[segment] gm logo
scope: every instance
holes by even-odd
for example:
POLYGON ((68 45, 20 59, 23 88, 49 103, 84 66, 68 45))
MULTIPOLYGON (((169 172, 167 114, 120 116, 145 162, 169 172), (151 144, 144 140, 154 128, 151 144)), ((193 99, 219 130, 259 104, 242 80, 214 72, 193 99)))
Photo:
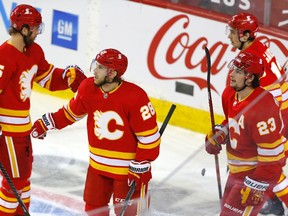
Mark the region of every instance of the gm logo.
POLYGON ((53 10, 53 14, 52 35, 52 44, 71 49, 77 50, 78 32, 78 15, 74 15, 69 13, 53 10))

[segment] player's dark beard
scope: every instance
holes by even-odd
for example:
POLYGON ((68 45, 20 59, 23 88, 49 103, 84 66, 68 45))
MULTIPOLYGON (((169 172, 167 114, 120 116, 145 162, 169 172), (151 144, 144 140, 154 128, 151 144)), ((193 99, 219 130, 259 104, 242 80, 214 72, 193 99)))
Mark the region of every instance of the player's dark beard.
MULTIPOLYGON (((112 83, 110 82, 109 82, 106 80, 108 76, 105 76, 103 80, 103 81, 98 84, 95 84, 99 87, 100 87, 105 84, 108 83, 112 83)), ((113 81, 112 80, 112 82, 113 82, 113 81)))
POLYGON ((33 31, 31 31, 28 36, 24 36, 23 34, 23 39, 26 46, 26 47, 30 46, 34 43, 34 39, 31 38, 32 32, 33 31))

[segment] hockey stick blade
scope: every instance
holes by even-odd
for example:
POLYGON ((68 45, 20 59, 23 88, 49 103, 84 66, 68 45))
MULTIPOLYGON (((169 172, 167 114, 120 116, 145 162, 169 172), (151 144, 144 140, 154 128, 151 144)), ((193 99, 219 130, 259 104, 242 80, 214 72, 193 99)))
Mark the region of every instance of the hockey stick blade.
MULTIPOLYGON (((127 194, 125 198, 123 207, 122 208, 121 212, 119 216, 124 216, 124 214, 128 206, 129 202, 130 201, 132 196, 134 193, 136 186, 136 185, 135 181, 133 181, 127 194)), ((174 104, 172 104, 166 117, 159 131, 161 137, 166 128, 170 120, 170 119, 176 108, 176 105, 174 104)))
MULTIPOLYGON (((208 99, 210 114, 210 118, 213 134, 215 134, 215 123, 213 106, 211 90, 211 79, 210 81, 211 73, 211 58, 209 50, 206 46, 205 49, 205 50, 207 62, 207 85, 208 95, 208 99)), ((220 203, 220 207, 221 209, 222 197, 222 191, 220 174, 219 161, 218 155, 214 155, 216 172, 218 189, 220 203)))
POLYGON ((2 163, 0 161, 0 169, 3 175, 7 181, 18 202, 22 209, 24 213, 24 216, 30 216, 30 215, 25 205, 21 199, 12 181, 4 167, 2 163))

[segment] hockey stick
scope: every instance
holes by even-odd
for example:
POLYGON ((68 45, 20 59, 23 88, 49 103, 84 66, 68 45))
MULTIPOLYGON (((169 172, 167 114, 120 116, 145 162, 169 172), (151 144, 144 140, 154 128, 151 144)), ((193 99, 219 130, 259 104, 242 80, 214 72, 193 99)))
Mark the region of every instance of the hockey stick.
MULTIPOLYGON (((128 192, 124 201, 124 205, 123 206, 121 212, 119 216, 124 216, 124 214, 128 206, 129 202, 130 201, 133 194, 135 190, 136 186, 136 185, 135 181, 133 181, 128 192)), ((161 137, 163 133, 176 107, 176 105, 174 104, 172 104, 168 113, 161 127, 159 131, 161 137)))
MULTIPOLYGON (((207 82, 208 98, 210 113, 210 117, 213 134, 215 134, 215 122, 214 115, 212 98, 211 91, 210 79, 211 73, 211 59, 209 50, 206 46, 205 49, 205 50, 207 62, 207 82)), ((218 188, 220 203, 220 209, 221 207, 222 199, 222 195, 221 180, 220 175, 219 162, 218 155, 215 155, 215 164, 217 180, 218 188)))
POLYGON ((13 183, 4 167, 2 163, 0 161, 0 169, 2 173, 7 181, 11 189, 20 205, 24 213, 24 216, 30 216, 30 215, 25 205, 21 199, 13 183))

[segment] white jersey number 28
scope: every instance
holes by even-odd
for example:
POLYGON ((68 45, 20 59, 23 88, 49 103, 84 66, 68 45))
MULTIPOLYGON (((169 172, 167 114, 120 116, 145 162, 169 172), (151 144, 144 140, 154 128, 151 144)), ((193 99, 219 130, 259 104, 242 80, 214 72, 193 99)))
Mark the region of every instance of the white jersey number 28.
POLYGON ((151 118, 151 116, 155 115, 155 110, 151 102, 150 102, 146 105, 141 107, 140 110, 140 111, 142 115, 142 117, 144 121, 150 118, 151 118))

